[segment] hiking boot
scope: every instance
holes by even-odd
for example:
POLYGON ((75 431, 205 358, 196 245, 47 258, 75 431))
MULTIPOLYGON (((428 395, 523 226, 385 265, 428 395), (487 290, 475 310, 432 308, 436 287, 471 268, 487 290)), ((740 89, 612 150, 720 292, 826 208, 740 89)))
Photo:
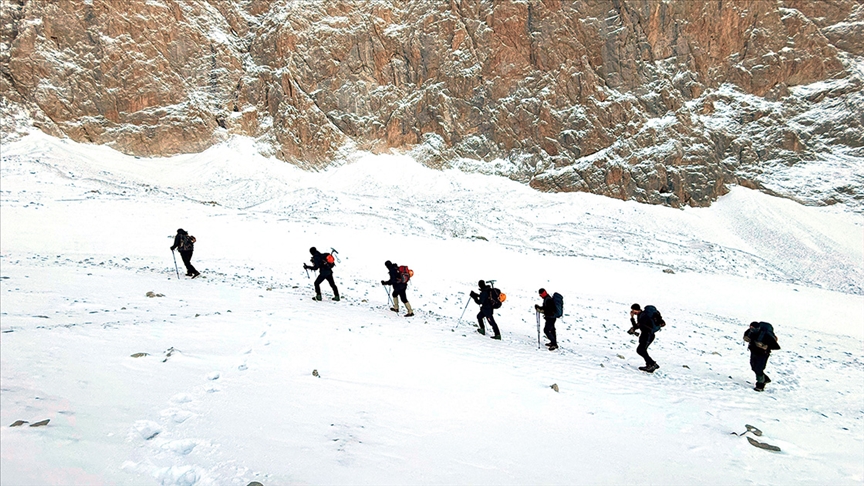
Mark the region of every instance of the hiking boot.
POLYGON ((761 383, 757 382, 754 388, 754 390, 760 392, 764 391, 765 383, 761 383))
POLYGON ((193 279, 198 277, 199 275, 200 277, 200 272, 196 272, 190 277, 193 279))
POLYGON ((404 317, 413 317, 414 315, 414 313, 412 312, 407 313, 404 317))
POLYGON ((652 373, 657 369, 660 367, 656 365, 648 365, 641 367, 637 368, 640 370, 645 372, 652 373))
POLYGON ((341 300, 339 296, 337 295, 335 296, 330 300, 336 301, 340 301, 341 300))
POLYGON ((650 372, 653 372, 659 369, 659 365, 656 363, 655 363, 651 365, 651 369, 650 372))
POLYGON ((321 294, 316 294, 313 298, 313 300, 320 301, 322 300, 322 298, 321 294))
POLYGON ((501 340, 501 335, 499 334, 492 336, 491 339, 500 340, 501 340))
POLYGON ((764 378, 764 382, 762 383, 766 384, 771 383, 771 379, 766 375, 763 374, 764 378))
POLYGON ((391 307, 390 310, 397 313, 399 312, 399 309, 395 307, 391 307))
POLYGON ((482 328, 478 328, 477 331, 479 333, 482 335, 485 335, 485 330, 482 328))
POLYGON ((558 345, 552 345, 547 348, 551 351, 553 351, 558 349, 558 345))

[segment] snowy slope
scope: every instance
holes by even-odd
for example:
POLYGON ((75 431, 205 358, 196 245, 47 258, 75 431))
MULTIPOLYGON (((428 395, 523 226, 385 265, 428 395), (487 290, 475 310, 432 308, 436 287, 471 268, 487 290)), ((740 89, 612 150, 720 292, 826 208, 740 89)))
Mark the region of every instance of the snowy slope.
POLYGON ((507 179, 427 169, 402 156, 359 156, 323 173, 310 173, 255 155, 248 140, 238 139, 199 155, 143 160, 36 134, 3 148, 0 248, 0 352, 0 478, 3 484, 140 484, 447 483, 488 484, 654 483, 859 484, 864 480, 864 238, 862 217, 840 207, 813 208, 738 187, 710 208, 678 210, 618 201, 587 194, 540 194, 507 179), (767 371, 774 381, 763 395, 753 392, 747 352, 740 338, 748 322, 758 319, 774 323, 782 348, 771 357, 767 371), (642 374, 626 315, 632 302, 657 304, 669 323, 649 350, 662 367, 653 375, 642 374), (509 298, 498 314, 504 340, 498 343, 474 333, 473 303, 460 321, 468 293, 480 278, 496 279, 509 298), (310 246, 340 250, 336 276, 343 302, 312 302, 311 282, 302 269, 310 246), (558 325, 559 351, 538 350, 533 304, 540 286, 563 293, 567 317, 558 325), (386 311, 387 297, 380 285, 386 259, 409 265, 417 272, 408 293, 418 315, 410 320, 386 311), (194 261, 204 278, 177 281, 168 247, 178 226, 198 237, 194 261), (744 432, 744 424, 757 425, 782 453, 760 450, 730 432, 744 432), (46 428, 8 427, 13 421, 52 419, 46 428))

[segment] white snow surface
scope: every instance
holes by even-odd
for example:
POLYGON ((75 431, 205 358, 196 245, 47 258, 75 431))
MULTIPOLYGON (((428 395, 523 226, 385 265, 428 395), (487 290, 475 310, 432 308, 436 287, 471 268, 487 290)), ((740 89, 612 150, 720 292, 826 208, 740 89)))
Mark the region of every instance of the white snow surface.
POLYGON ((112 150, 55 139, 37 132, 2 147, 0 214, 0 483, 5 484, 157 484, 161 485, 406 484, 862 484, 864 470, 864 221, 841 206, 809 207, 738 187, 709 208, 679 210, 620 201, 589 194, 544 194, 501 177, 427 169, 406 156, 358 154, 326 172, 310 173, 257 154, 250 139, 235 139, 200 154, 153 159, 124 156, 112 150), (652 375, 640 372, 635 338, 625 333, 632 302, 657 305, 668 323, 649 350, 662 367, 652 375), (772 354, 766 371, 774 381, 757 394, 742 333, 753 319, 773 323, 782 348, 772 354), (495 279, 508 298, 496 315, 504 339, 498 342, 477 334, 474 304, 459 318, 478 279, 495 279), (335 274, 343 300, 315 302, 303 267, 310 246, 339 252, 335 274), (559 351, 539 350, 534 309, 539 286, 565 295, 565 318, 557 324, 559 351), (407 293, 417 315, 408 319, 389 311, 383 280, 387 258, 416 271, 407 293), (198 238, 193 260, 202 278, 177 278, 169 247, 179 226, 198 238), (763 430, 758 440, 781 447, 781 453, 759 449, 731 432, 744 432, 746 423, 763 430), (51 419, 46 427, 9 427, 15 420, 35 421, 51 419))

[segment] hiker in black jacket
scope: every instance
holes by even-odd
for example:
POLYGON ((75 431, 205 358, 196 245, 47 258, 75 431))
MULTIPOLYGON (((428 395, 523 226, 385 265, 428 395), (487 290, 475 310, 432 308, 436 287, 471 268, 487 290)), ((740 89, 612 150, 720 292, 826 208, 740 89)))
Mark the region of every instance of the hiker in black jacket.
POLYGON ((751 367, 756 376, 756 383, 754 390, 762 392, 766 384, 771 382, 770 378, 764 373, 771 351, 780 349, 777 339, 771 324, 764 322, 759 322, 753 321, 744 334, 744 341, 749 343, 748 349, 751 353, 750 361, 751 367))
POLYGON ((186 276, 189 276, 193 278, 198 277, 200 274, 194 267, 191 262, 194 249, 195 237, 190 235, 184 230, 180 228, 175 236, 174 243, 170 248, 172 252, 176 249, 178 249, 182 260, 187 270, 186 276))
POLYGON ((469 292, 471 297, 480 307, 480 311, 477 316, 479 324, 478 332, 482 335, 485 335, 485 331, 484 318, 487 319, 493 330, 494 334, 492 339, 501 340, 499 329, 493 317, 493 305, 490 297, 491 287, 486 284, 484 280, 480 280, 478 284, 480 291, 479 295, 473 291, 469 292))
POLYGON ((326 256, 318 251, 315 247, 311 247, 310 250, 312 266, 304 264, 304 269, 309 270, 319 270, 319 275, 314 282, 314 286, 316 294, 313 299, 318 301, 322 300, 320 285, 325 279, 328 282, 334 294, 333 301, 340 301, 339 293, 334 281, 332 269, 334 264, 327 261, 326 256))
POLYGON ((639 367, 640 370, 652 373, 660 367, 649 355, 647 351, 648 348, 655 338, 656 331, 665 324, 656 308, 651 305, 646 306, 644 311, 637 302, 631 306, 630 321, 633 326, 628 332, 634 335, 636 329, 640 330, 639 340, 639 344, 636 351, 645 360, 646 364, 644 367, 639 367))
POLYGON ((381 285, 393 285, 393 290, 392 294, 393 298, 393 307, 390 309, 398 314, 399 312, 399 298, 404 303, 407 310, 408 311, 405 317, 412 317, 414 314, 411 306, 407 299, 406 293, 408 284, 398 270, 399 266, 389 260, 384 263, 389 273, 389 280, 385 281, 381 281, 381 285))
POLYGON ((547 345, 550 351, 558 349, 555 325, 557 312, 555 303, 552 297, 548 294, 544 288, 539 289, 539 294, 543 301, 542 305, 535 305, 535 309, 542 312, 544 317, 545 323, 543 331, 545 335, 550 341, 547 345))

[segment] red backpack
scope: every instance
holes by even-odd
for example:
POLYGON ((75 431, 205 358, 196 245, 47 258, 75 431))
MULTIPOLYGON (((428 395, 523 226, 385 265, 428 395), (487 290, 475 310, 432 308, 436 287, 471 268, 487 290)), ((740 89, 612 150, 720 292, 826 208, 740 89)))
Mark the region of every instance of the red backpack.
POLYGON ((399 276, 399 283, 403 284, 407 284, 411 277, 413 277, 414 271, 403 265, 398 267, 397 271, 399 276))

